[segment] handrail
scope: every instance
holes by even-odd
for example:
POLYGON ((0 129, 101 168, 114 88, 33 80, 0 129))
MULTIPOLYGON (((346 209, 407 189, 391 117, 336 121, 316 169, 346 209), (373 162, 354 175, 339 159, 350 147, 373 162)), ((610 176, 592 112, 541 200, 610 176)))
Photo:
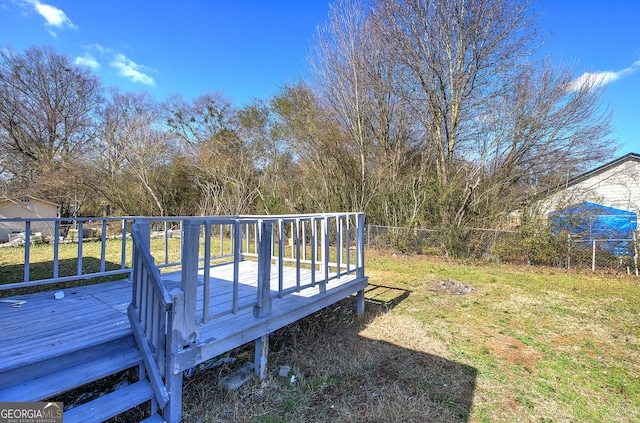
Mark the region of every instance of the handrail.
POLYGON ((150 234, 150 227, 148 222, 137 222, 132 226, 133 250, 133 278, 132 301, 128 309, 128 314, 133 334, 140 351, 148 376, 160 407, 164 408, 169 402, 169 395, 163 379, 165 372, 168 353, 167 322, 171 320, 173 307, 172 300, 170 295, 161 279, 159 271, 149 250, 150 234))

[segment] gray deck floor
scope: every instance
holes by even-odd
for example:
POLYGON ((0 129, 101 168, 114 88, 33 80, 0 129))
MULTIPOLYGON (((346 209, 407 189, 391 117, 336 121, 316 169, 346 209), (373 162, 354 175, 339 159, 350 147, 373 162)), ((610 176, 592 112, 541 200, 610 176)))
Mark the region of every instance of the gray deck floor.
MULTIPOLYGON (((52 291, 10 298, 28 301, 18 309, 5 303, 0 303, 0 322, 3 341, 0 345, 0 373, 27 364, 51 358, 82 348, 103 343, 130 334, 130 328, 126 310, 131 300, 131 284, 127 281, 118 281, 95 285, 66 289, 64 299, 55 300, 52 291)), ((327 294, 321 296, 317 286, 273 300, 272 313, 267 317, 259 319, 253 318, 252 309, 248 308, 237 314, 225 316, 201 328, 201 339, 207 344, 199 347, 198 355, 201 360, 243 344, 312 313, 364 288, 367 280, 359 280, 352 274, 330 281, 327 285, 327 294)), ((230 310, 233 264, 216 266, 211 269, 210 311, 230 310)), ((240 264, 239 305, 248 304, 255 300, 257 266, 255 262, 245 261, 240 264)), ((163 274, 163 279, 169 288, 179 286, 180 273, 163 274)), ((284 288, 296 286, 295 269, 285 271, 284 288)), ((199 302, 198 315, 202 314, 202 275, 200 275, 198 294, 199 302)), ((275 266, 272 266, 271 287, 277 289, 278 283, 275 266)), ((310 271, 301 269, 301 284, 310 279, 310 271)), ((272 289, 274 295, 278 292, 272 289)))

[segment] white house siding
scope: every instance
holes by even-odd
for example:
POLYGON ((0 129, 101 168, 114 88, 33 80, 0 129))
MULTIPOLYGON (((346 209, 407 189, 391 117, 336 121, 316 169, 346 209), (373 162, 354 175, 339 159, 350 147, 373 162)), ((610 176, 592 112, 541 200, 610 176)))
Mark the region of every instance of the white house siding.
MULTIPOLYGON (((0 201, 0 219, 24 218, 24 219, 47 218, 53 218, 58 217, 59 208, 56 204, 30 196, 24 196, 0 201)), ((8 242, 10 233, 18 233, 26 231, 24 222, 16 222, 4 221, 0 223, 0 242, 8 242)), ((31 233, 42 233, 43 236, 50 236, 53 222, 31 222, 31 233)))
POLYGON ((559 209, 584 202, 590 202, 638 213, 640 212, 640 156, 633 154, 616 160, 594 171, 583 175, 569 182, 565 188, 552 194, 540 203, 541 211, 546 214, 559 209))

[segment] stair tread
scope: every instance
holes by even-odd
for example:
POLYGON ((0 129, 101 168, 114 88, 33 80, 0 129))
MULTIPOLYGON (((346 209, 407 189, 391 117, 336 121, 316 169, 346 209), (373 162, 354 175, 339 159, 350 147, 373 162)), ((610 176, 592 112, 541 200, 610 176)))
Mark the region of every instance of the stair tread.
POLYGON ((154 394, 152 388, 147 380, 143 380, 115 391, 97 399, 72 409, 64 413, 64 419, 65 423, 77 423, 103 421, 128 410, 153 398, 154 394))
POLYGON ((90 361, 82 362, 37 378, 22 381, 16 384, 0 389, 0 401, 38 401, 83 385, 137 365, 142 361, 139 351, 135 347, 125 349, 90 361))

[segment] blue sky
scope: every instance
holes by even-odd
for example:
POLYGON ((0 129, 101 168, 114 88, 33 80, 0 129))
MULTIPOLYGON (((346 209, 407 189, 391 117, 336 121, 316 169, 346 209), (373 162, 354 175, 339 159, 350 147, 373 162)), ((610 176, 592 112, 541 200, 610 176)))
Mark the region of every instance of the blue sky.
MULTIPOLYGON (((169 93, 180 93, 190 99, 212 91, 220 91, 240 106, 253 98, 269 98, 285 84, 307 76, 306 57, 317 26, 325 20, 328 12, 328 0, 188 0, 181 2, 123 0, 0 0, 0 47, 10 47, 20 51, 32 46, 54 46, 58 52, 92 67, 105 86, 117 86, 123 91, 147 91, 162 101, 169 93)), ((577 78, 591 77, 607 85, 605 99, 614 115, 614 135, 622 144, 619 153, 640 152, 640 0, 541 0, 539 4, 541 31, 552 35, 539 52, 574 67, 577 78)))

